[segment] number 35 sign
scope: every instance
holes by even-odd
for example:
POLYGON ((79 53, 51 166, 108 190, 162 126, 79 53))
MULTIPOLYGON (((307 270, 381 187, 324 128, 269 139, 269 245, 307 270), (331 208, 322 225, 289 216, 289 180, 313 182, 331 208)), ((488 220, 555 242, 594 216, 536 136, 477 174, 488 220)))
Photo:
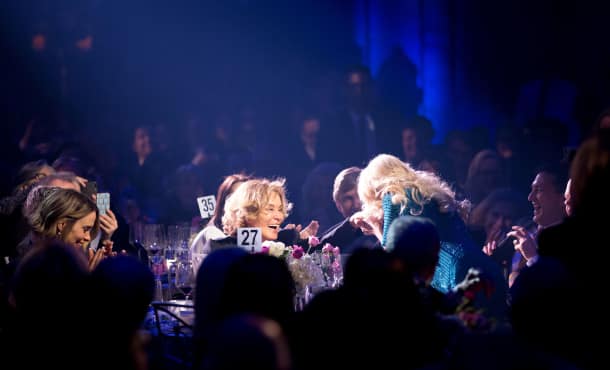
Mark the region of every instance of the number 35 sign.
POLYGON ((197 198, 197 202, 200 212, 201 218, 204 219, 210 218, 214 213, 216 206, 216 201, 214 195, 210 195, 197 198))
POLYGON ((261 228, 238 228, 237 233, 237 245, 243 248, 247 251, 252 253, 261 251, 262 239, 261 232, 261 228))

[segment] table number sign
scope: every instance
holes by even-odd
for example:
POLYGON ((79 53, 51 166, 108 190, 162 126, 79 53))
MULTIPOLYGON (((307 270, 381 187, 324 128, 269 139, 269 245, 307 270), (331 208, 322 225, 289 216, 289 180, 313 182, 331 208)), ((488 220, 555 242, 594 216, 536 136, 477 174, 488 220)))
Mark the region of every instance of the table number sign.
POLYGON ((262 242, 261 228, 238 228, 237 233, 237 245, 243 248, 250 253, 261 252, 262 242))
POLYGON ((199 208, 200 214, 202 219, 206 219, 211 217, 214 213, 216 206, 216 200, 214 195, 210 195, 197 198, 197 203, 199 208))

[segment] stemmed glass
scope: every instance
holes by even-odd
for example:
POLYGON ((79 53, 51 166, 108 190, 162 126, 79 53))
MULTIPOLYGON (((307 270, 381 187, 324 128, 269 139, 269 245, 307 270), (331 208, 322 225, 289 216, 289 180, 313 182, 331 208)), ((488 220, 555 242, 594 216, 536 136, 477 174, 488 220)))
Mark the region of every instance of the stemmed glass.
POLYGON ((148 259, 147 252, 143 245, 144 229, 144 224, 138 221, 134 221, 133 223, 129 224, 129 243, 134 249, 138 258, 146 264, 148 259))
POLYGON ((175 280, 178 258, 183 250, 188 250, 188 240, 190 233, 190 227, 185 225, 169 225, 167 228, 168 243, 167 248, 165 251, 165 256, 168 272, 168 284, 171 288, 170 297, 173 296, 173 288, 176 288, 175 284, 175 280))
POLYGON ((187 248, 181 248, 176 251, 176 259, 175 278, 174 285, 184 296, 184 300, 191 300, 192 295, 192 291, 195 285, 196 279, 196 274, 193 267, 190 250, 187 248))
POLYGON ((148 224, 144 226, 142 239, 142 243, 147 252, 150 267, 154 275, 156 288, 154 300, 163 301, 163 287, 161 277, 166 270, 164 252, 167 243, 165 232, 163 225, 157 224, 148 224))

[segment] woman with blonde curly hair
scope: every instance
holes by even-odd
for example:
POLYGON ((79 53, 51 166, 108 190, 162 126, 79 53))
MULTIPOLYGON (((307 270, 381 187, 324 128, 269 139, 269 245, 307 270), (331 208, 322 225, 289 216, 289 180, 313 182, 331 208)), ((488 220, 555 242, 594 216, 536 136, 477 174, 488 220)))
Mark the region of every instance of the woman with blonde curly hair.
POLYGON ((285 194, 284 179, 280 178, 273 180, 262 178, 256 178, 244 182, 226 199, 222 221, 223 231, 227 237, 209 240, 208 246, 204 247, 205 250, 213 250, 222 246, 235 245, 237 229, 244 227, 257 227, 261 229, 262 241, 278 239, 281 225, 287 216, 292 206, 288 201, 285 194))
POLYGON ((433 173, 415 170, 407 163, 394 156, 386 154, 380 154, 369 162, 367 166, 360 174, 358 186, 358 192, 362 205, 362 211, 357 213, 353 219, 367 222, 360 225, 376 236, 385 247, 389 224, 400 215, 407 214, 415 216, 425 215, 433 211, 439 214, 454 215, 463 221, 467 216, 470 210, 470 205, 468 201, 459 201, 455 199, 455 194, 446 182, 433 173))
POLYGON ((228 199, 225 204, 225 211, 222 218, 223 230, 227 235, 235 235, 237 228, 244 227, 260 227, 263 241, 268 240, 276 240, 280 230, 280 226, 287 216, 292 206, 287 200, 285 193, 284 183, 284 179, 271 180, 265 179, 255 179, 244 182, 228 199))
POLYGON ((506 285, 499 266, 481 251, 470 238, 464 221, 470 209, 470 204, 467 200, 459 201, 448 184, 436 175, 429 172, 414 170, 410 165, 391 155, 381 154, 371 160, 359 176, 358 191, 363 209, 352 216, 352 222, 360 227, 366 233, 375 235, 387 251, 397 247, 396 243, 400 240, 400 235, 389 232, 391 223, 400 216, 407 215, 429 218, 436 226, 440 239, 440 249, 433 279, 430 284, 434 288, 444 293, 455 289, 466 277, 470 268, 476 268, 495 285, 494 303, 488 302, 487 306, 494 315, 503 316, 506 303, 506 285))

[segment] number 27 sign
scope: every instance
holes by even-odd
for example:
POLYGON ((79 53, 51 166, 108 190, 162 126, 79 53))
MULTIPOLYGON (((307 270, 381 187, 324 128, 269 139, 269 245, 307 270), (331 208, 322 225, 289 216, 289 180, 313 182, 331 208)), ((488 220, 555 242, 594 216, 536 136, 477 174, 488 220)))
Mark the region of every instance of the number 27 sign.
POLYGON ((261 251, 262 240, 261 229, 259 228, 238 228, 237 233, 237 245, 252 253, 261 251))

